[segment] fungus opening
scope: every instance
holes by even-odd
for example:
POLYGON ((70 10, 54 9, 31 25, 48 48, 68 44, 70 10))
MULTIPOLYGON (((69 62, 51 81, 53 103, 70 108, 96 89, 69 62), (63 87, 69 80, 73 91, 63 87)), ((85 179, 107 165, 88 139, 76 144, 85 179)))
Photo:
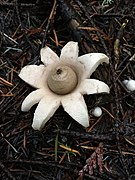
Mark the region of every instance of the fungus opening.
POLYGON ((62 69, 58 69, 56 72, 58 75, 62 73, 62 69))

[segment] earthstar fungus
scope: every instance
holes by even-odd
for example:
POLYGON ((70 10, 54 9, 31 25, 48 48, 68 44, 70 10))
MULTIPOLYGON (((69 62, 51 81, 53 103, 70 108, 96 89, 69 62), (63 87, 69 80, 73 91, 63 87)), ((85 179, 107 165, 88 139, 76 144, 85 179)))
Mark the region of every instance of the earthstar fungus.
POLYGON ((78 57, 78 43, 76 42, 70 41, 62 48, 60 58, 58 57, 56 53, 46 46, 46 47, 41 49, 41 60, 43 63, 43 65, 28 65, 23 68, 20 72, 19 77, 27 83, 37 89, 29 94, 24 100, 22 104, 21 111, 29 111, 34 104, 39 103, 35 111, 33 121, 32 127, 36 130, 41 130, 44 126, 47 121, 51 118, 60 105, 62 105, 64 109, 72 118, 85 127, 89 127, 89 119, 87 107, 84 100, 83 95, 86 94, 109 93, 110 89, 109 89, 108 85, 101 81, 94 79, 89 79, 90 75, 97 69, 98 65, 104 62, 109 64, 109 58, 105 54, 101 53, 89 53, 78 57))

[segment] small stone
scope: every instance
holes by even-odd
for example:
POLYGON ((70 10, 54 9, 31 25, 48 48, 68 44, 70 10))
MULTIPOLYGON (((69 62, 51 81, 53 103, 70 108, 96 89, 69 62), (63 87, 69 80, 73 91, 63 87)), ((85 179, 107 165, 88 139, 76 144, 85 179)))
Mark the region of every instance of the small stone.
POLYGON ((102 114, 102 109, 99 107, 95 107, 95 109, 94 109, 92 114, 96 117, 100 117, 102 114))
POLYGON ((135 80, 129 79, 131 80, 124 80, 123 83, 129 91, 134 91, 135 89, 135 80))

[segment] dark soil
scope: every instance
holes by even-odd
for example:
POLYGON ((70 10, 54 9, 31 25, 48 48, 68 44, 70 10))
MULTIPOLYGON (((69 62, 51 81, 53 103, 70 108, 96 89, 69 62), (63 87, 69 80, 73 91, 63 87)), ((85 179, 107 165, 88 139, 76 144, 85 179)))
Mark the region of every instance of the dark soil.
POLYGON ((28 0, 1 0, 0 3, 0 99, 0 180, 81 180, 85 179, 100 180, 135 180, 135 91, 129 92, 121 82, 125 79, 135 79, 135 0, 115 0, 108 4, 102 4, 102 0, 43 0, 28 0), (70 40, 78 41, 80 49, 80 55, 90 52, 102 52, 109 56, 110 60, 110 64, 101 66, 92 74, 92 78, 101 80, 108 84, 110 88, 110 94, 101 94, 84 96, 89 111, 90 119, 90 126, 86 129, 84 128, 75 121, 60 107, 54 115, 41 131, 34 131, 31 126, 36 105, 27 113, 21 112, 21 105, 24 98, 34 89, 17 77, 21 68, 28 64, 40 64, 40 49, 47 45, 59 55, 61 48, 70 40), (93 117, 91 111, 96 106, 100 106, 103 111, 103 115, 99 118, 93 117), (85 166, 84 172, 79 173, 85 166))

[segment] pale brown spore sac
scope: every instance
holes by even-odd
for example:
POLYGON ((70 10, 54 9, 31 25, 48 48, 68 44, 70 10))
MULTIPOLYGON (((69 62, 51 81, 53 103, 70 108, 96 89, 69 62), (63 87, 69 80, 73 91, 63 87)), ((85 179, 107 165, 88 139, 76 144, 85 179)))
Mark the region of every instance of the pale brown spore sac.
POLYGON ((78 82, 78 78, 76 73, 71 67, 64 65, 60 65, 58 66, 53 68, 50 72, 48 76, 47 82, 48 86, 50 89, 52 91, 57 94, 62 95, 68 94, 69 93, 73 91, 76 87, 78 82))

